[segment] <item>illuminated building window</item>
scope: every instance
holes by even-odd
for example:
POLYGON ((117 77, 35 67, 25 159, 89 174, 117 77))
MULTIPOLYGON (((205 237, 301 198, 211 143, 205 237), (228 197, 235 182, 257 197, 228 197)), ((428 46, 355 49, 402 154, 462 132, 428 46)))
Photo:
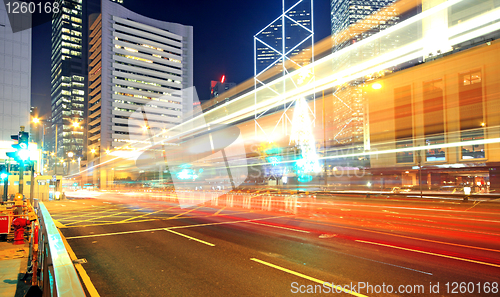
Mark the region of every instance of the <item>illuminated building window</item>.
POLYGON ((72 86, 82 88, 84 87, 84 84, 82 83, 74 82, 73 81, 72 86))
POLYGON ((459 74, 459 105, 461 141, 465 142, 470 141, 475 141, 475 144, 461 146, 461 159, 481 159, 486 157, 484 144, 480 143, 484 138, 485 121, 483 111, 482 80, 482 75, 480 70, 459 74))
MULTIPOLYGON (((395 133, 396 149, 413 147, 413 118, 412 105, 411 86, 404 86, 406 87, 394 88, 394 102, 395 128, 395 133)), ((414 163, 413 152, 411 151, 396 152, 396 163, 414 163)))
POLYGON ((84 91, 80 90, 77 90, 73 89, 72 92, 72 94, 83 95, 85 94, 84 91))
POLYGON ((117 55, 131 59, 140 61, 149 63, 153 63, 153 61, 146 59, 133 56, 129 55, 125 55, 117 54, 117 55))
MULTIPOLYGON (((440 79, 423 83, 423 91, 424 125, 425 145, 439 145, 445 143, 444 115, 443 88, 443 81, 440 79)), ((426 161, 430 162, 437 161, 446 161, 445 150, 446 149, 438 148, 426 150, 426 161)))

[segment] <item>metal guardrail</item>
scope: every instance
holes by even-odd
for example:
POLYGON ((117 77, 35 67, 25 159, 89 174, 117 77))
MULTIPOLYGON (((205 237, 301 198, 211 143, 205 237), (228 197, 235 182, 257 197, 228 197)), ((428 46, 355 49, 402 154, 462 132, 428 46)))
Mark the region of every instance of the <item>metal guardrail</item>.
POLYGON ((67 297, 71 296, 78 297, 85 297, 85 294, 73 263, 69 256, 62 239, 48 211, 42 202, 35 202, 40 227, 39 236, 39 263, 41 270, 40 281, 39 285, 43 292, 43 296, 50 296, 67 297))

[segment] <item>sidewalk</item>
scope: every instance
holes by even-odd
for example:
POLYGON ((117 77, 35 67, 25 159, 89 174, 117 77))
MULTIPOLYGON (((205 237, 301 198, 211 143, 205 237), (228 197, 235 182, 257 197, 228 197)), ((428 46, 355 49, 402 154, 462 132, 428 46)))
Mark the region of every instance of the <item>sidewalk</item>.
POLYGON ((30 287, 31 281, 26 282, 18 280, 23 276, 26 271, 29 252, 29 242, 25 241, 25 245, 13 245, 13 233, 7 235, 7 240, 0 238, 0 297, 23 297, 30 287))

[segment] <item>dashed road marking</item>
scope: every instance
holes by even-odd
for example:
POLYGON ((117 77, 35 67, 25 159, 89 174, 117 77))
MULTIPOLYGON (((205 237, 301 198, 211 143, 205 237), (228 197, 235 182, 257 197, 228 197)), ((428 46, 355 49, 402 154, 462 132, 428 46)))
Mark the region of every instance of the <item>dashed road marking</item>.
POLYGON ((216 245, 211 243, 192 237, 187 235, 171 230, 170 230, 167 228, 166 228, 163 230, 182 236, 191 239, 210 246, 214 246, 216 245))
POLYGON ((326 286, 330 287, 333 289, 341 291, 345 293, 360 297, 366 297, 368 296, 349 290, 348 290, 339 285, 334 285, 325 281, 312 277, 306 275, 286 268, 277 265, 264 261, 254 258, 249 259, 251 260, 261 264, 286 272, 293 275, 298 276, 303 278, 320 284, 326 286))
POLYGON ((446 255, 429 252, 418 250, 406 248, 390 245, 379 243, 360 240, 355 240, 355 241, 368 244, 376 245, 398 249, 402 250, 415 252, 430 255, 447 258, 452 259, 469 262, 484 265, 496 267, 500 267, 500 265, 492 263, 490 263, 463 258, 446 255))

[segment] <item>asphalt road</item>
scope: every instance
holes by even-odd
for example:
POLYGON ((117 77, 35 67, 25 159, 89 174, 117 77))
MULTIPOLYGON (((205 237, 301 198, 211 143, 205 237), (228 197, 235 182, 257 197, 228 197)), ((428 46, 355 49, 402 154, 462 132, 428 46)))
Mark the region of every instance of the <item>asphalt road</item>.
POLYGON ((180 208, 176 203, 146 200, 144 196, 119 199, 108 193, 97 199, 78 199, 45 203, 78 259, 87 259, 82 265, 100 296, 284 296, 310 292, 358 296, 498 296, 500 279, 500 203, 495 201, 478 203, 449 200, 429 200, 389 198, 362 198, 344 197, 310 202, 306 212, 290 213, 280 206, 267 211, 237 207, 203 206, 180 208))

